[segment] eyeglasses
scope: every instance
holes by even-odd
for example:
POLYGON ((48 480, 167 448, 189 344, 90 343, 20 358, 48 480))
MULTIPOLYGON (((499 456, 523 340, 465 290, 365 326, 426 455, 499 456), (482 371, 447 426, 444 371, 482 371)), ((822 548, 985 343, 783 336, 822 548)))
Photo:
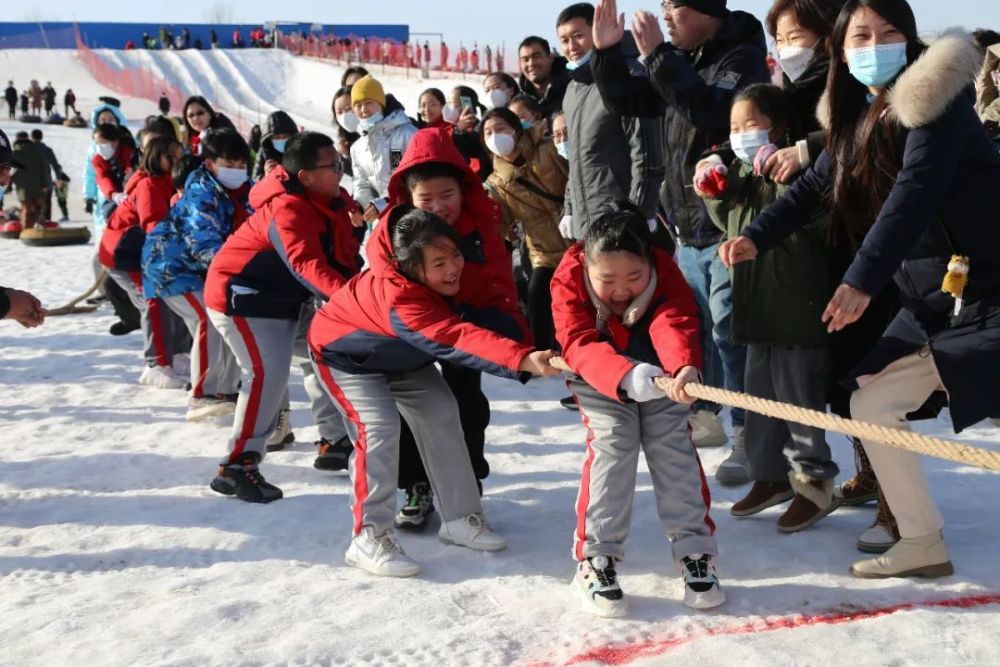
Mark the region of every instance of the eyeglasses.
POLYGON ((196 112, 191 112, 187 114, 187 118, 194 118, 202 116, 207 115, 207 112, 203 111, 194 111, 196 112))
POLYGON ((339 163, 330 163, 323 165, 318 165, 311 168, 305 168, 304 171, 313 171, 317 170, 330 169, 337 172, 342 172, 342 165, 339 163))

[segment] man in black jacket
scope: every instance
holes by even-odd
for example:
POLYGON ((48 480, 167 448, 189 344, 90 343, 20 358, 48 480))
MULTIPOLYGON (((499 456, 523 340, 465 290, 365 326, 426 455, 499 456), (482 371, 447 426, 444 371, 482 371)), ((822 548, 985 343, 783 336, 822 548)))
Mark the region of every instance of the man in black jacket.
POLYGON ((9 119, 15 120, 17 103, 19 98, 16 88, 13 86, 13 82, 9 80, 8 86, 5 90, 5 100, 7 103, 9 111, 9 119))
MULTIPOLYGON (((42 324, 44 320, 45 312, 39 300, 29 293, 11 288, 0 287, 0 319, 14 319, 25 327, 36 327, 42 324)), ((5 133, 0 129, 0 200, 11 183, 12 177, 11 171, 15 168, 23 166, 15 160, 11 145, 5 133)))
POLYGON ((538 36, 529 36, 522 41, 518 50, 518 57, 520 72, 518 83, 522 92, 537 101, 544 116, 548 119, 554 113, 561 110, 564 97, 570 78, 566 69, 566 59, 552 53, 548 41, 538 36))
MULTIPOLYGON (((731 288, 728 272, 715 254, 722 233, 711 223, 704 206, 690 187, 695 165, 703 152, 728 140, 730 107, 734 96, 746 86, 769 81, 764 33, 760 22, 750 14, 726 10, 726 0, 665 0, 662 13, 671 41, 666 43, 655 16, 647 12, 638 12, 631 29, 649 71, 649 78, 630 76, 619 45, 624 35, 624 16, 618 17, 615 0, 602 0, 596 10, 594 30, 596 52, 593 63, 594 76, 606 105, 614 111, 633 116, 663 116, 664 163, 667 171, 660 197, 669 222, 677 231, 680 243, 677 262, 692 288, 702 311, 706 382, 741 391, 745 366, 745 348, 733 344, 731 337, 731 288)), ((726 437, 716 417, 717 406, 698 404, 692 422, 694 442, 703 446, 724 444, 726 437)), ((733 410, 734 464, 745 469, 742 447, 743 412, 733 410)))

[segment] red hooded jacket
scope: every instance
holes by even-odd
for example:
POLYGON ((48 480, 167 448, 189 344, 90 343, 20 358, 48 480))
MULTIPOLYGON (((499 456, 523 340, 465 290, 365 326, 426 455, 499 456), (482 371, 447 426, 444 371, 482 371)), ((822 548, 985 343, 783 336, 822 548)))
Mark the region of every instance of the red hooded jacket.
POLYGON ((105 159, 96 151, 90 160, 94 169, 97 187, 105 199, 110 199, 115 192, 123 192, 125 183, 125 175, 130 168, 134 151, 133 147, 125 140, 121 140, 115 153, 110 161, 105 159))
POLYGON ((597 325, 597 311, 588 291, 583 246, 579 243, 567 250, 551 282, 553 315, 557 339, 562 347, 562 356, 575 373, 596 390, 615 400, 625 400, 619 389, 621 380, 638 362, 653 363, 672 375, 686 365, 701 368, 700 327, 699 313, 692 291, 671 256, 659 249, 653 249, 657 283, 644 313, 632 327, 626 327, 618 316, 610 315, 604 332, 597 325))
POLYGON ((256 211, 226 241, 212 261, 205 283, 205 301, 208 308, 233 316, 297 319, 302 303, 314 296, 327 299, 360 269, 359 250, 360 244, 348 213, 357 206, 344 189, 333 202, 322 202, 307 193, 300 183, 279 166, 274 169, 250 190, 250 204, 256 211))
POLYGON ((153 176, 144 171, 136 170, 123 188, 126 198, 112 213, 102 235, 98 254, 101 264, 108 268, 123 271, 139 271, 145 234, 168 215, 174 190, 170 174, 153 176))
POLYGON ((526 382, 531 375, 517 371, 521 361, 533 348, 462 319, 449 300, 421 284, 410 280, 399 273, 394 262, 381 264, 353 278, 315 315, 307 337, 314 357, 341 371, 358 374, 411 372, 439 359, 493 374, 526 382))
POLYGON ((455 300, 458 306, 483 311, 477 318, 490 328, 520 340, 530 342, 530 331, 519 307, 510 257, 500 235, 502 216, 500 208, 486 193, 476 174, 472 171, 455 145, 448 128, 427 128, 419 131, 414 135, 388 185, 389 205, 366 245, 366 257, 372 270, 382 270, 391 260, 391 232, 394 207, 409 203, 410 199, 405 183, 405 173, 413 167, 430 162, 446 163, 457 167, 465 176, 462 213, 454 227, 463 239, 462 251, 466 261, 461 280, 461 289, 455 300))

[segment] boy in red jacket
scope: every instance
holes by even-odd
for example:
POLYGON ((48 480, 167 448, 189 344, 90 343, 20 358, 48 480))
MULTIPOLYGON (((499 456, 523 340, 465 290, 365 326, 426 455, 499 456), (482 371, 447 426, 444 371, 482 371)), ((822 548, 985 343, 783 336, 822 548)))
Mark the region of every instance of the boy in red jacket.
POLYGON ((626 204, 591 222, 584 240, 567 251, 552 280, 554 323, 565 361, 573 371, 567 383, 577 400, 587 433, 587 449, 576 507, 577 524, 574 536, 574 555, 579 564, 572 585, 587 611, 603 616, 624 616, 628 605, 617 580, 616 561, 621 561, 630 523, 639 451, 644 450, 660 518, 684 577, 686 605, 701 609, 717 606, 725 600, 715 574, 714 556, 717 552, 707 484, 689 434, 687 420, 693 400, 684 390, 684 384, 697 379, 701 358, 698 310, 691 291, 669 254, 652 247, 646 219, 636 206, 626 204), (660 389, 654 381, 665 376, 674 378, 667 393, 660 389))
POLYGON ((339 187, 343 168, 332 139, 320 133, 304 132, 289 140, 281 163, 251 190, 250 203, 256 212, 228 238, 211 263, 205 285, 204 298, 211 321, 234 353, 244 374, 227 455, 210 487, 218 492, 250 502, 269 502, 283 497, 280 489, 264 480, 257 467, 266 452, 266 440, 277 424, 279 406, 286 395, 290 366, 304 305, 316 298, 326 300, 359 270, 358 244, 348 213, 356 207, 352 199, 339 187))
MULTIPOLYGON (((366 246, 366 257, 374 271, 392 257, 388 221, 397 205, 407 204, 438 215, 451 225, 461 238, 465 263, 460 288, 454 299, 464 318, 512 339, 530 343, 530 331, 519 307, 509 254, 500 235, 502 215, 498 205, 488 197, 479 180, 456 147, 448 129, 427 128, 414 135, 388 185, 389 206, 366 246)), ((481 483, 489 474, 489 466, 484 456, 485 431, 490 419, 489 403, 481 389, 481 372, 444 361, 442 365, 443 376, 457 399, 466 444, 477 480, 481 483)), ((433 506, 428 479, 409 428, 404 424, 400 447, 399 488, 406 490, 406 503, 396 518, 396 527, 421 531, 433 506)))

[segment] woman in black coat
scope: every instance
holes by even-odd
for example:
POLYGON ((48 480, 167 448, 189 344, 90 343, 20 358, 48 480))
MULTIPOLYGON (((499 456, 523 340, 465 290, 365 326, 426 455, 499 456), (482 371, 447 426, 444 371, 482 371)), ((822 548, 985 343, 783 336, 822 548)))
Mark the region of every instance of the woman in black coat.
MULTIPOLYGON (((973 109, 973 81, 982 57, 967 35, 950 34, 925 47, 918 37, 912 11, 905 0, 847 0, 831 38, 834 66, 818 114, 829 130, 828 148, 785 196, 762 214, 742 235, 719 248, 724 262, 730 265, 751 259, 809 221, 812 210, 830 201, 833 211, 832 234, 860 246, 823 316, 832 332, 854 324, 892 280, 899 289, 902 307, 872 351, 850 374, 852 415, 859 420, 907 429, 907 414, 918 408, 940 387, 949 394, 953 427, 959 431, 989 416, 1000 387, 1000 225, 988 224, 1000 209, 1000 158, 973 109), (956 275, 967 269, 967 283, 958 298, 941 290, 950 264, 956 275)), ((953 571, 941 531, 944 522, 929 494, 918 455, 867 441, 863 442, 898 524, 901 540, 881 557, 854 563, 852 573, 859 577, 942 576, 953 571)))

